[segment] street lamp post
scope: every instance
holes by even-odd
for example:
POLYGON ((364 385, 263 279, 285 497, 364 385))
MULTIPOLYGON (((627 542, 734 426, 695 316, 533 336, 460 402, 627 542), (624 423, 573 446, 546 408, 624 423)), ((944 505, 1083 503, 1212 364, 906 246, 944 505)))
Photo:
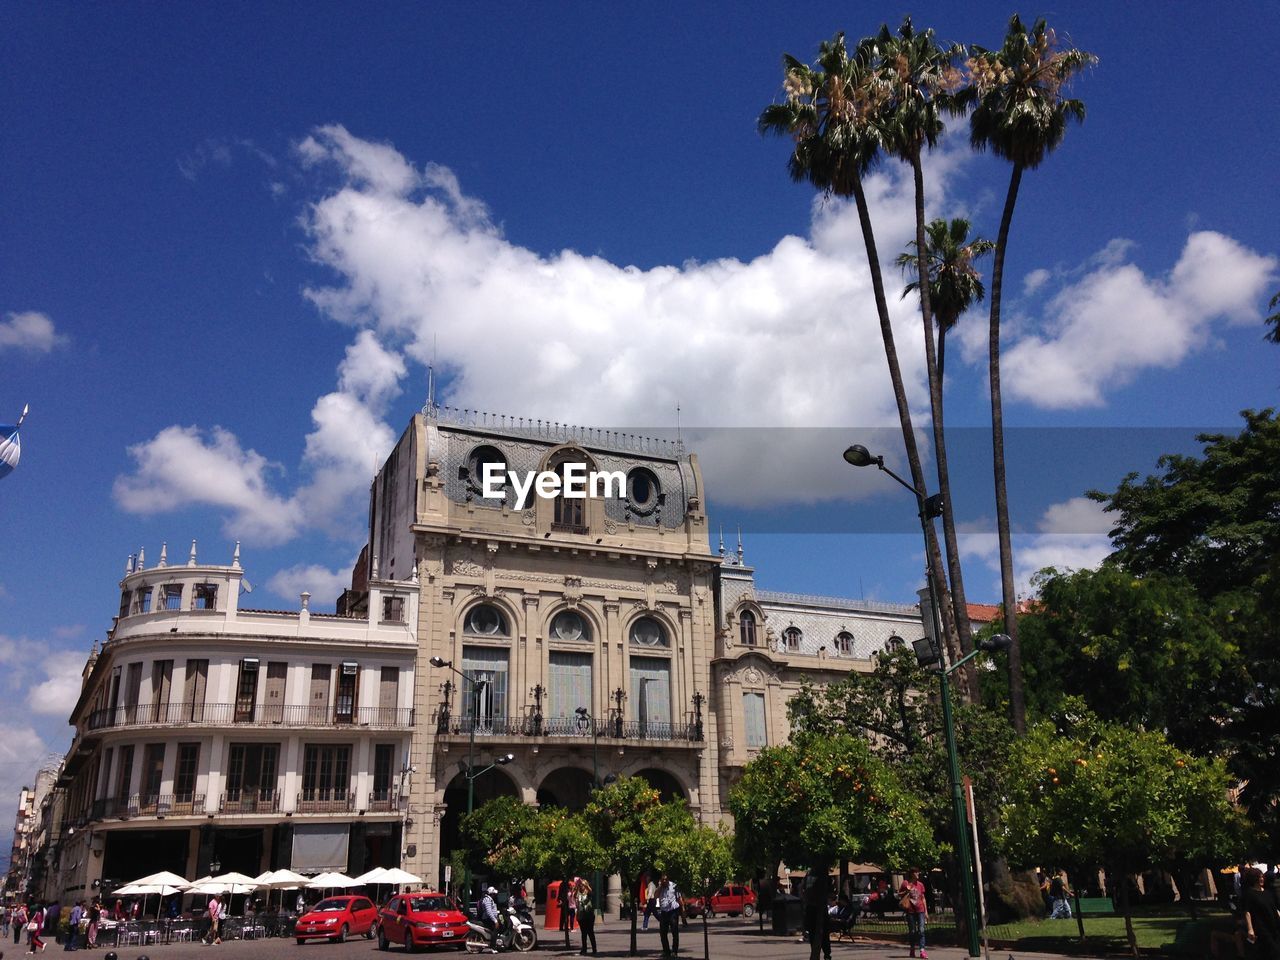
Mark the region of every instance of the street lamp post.
POLYGON ((853 466, 861 467, 873 465, 893 478, 916 498, 926 550, 926 575, 933 632, 941 665, 938 670, 949 771, 957 852, 960 870, 961 901, 967 922, 968 953, 971 958, 981 956, 977 920, 973 894, 973 869, 967 830, 958 755, 956 744, 949 678, 951 674, 982 650, 1007 648, 1007 638, 986 641, 954 664, 948 665, 945 640, 941 629, 938 585, 929 558, 930 528, 933 518, 942 514, 942 495, 929 496, 886 467, 882 456, 874 456, 863 445, 852 445, 844 453, 844 459, 853 466))
MULTIPOLYGON (((514 761, 514 754, 506 754, 479 771, 475 770, 474 758, 476 718, 472 718, 469 728, 469 743, 468 758, 464 775, 467 781, 467 813, 471 814, 474 809, 474 783, 477 778, 495 767, 514 761)), ((474 691, 476 684, 475 678, 453 666, 452 661, 447 661, 438 656, 430 657, 429 663, 434 667, 448 669, 460 676, 474 691)), ((464 870, 464 894, 469 904, 471 894, 471 875, 469 861, 464 870)))

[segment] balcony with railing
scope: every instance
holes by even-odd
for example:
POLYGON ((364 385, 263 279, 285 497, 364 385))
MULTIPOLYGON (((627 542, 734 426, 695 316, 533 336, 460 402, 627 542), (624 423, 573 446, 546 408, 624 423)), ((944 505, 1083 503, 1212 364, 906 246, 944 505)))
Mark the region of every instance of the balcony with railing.
POLYGON ((92 731, 139 727, 189 727, 193 726, 236 727, 366 727, 378 729, 412 729, 414 708, 362 707, 340 711, 333 706, 268 704, 247 706, 243 704, 229 703, 171 701, 155 704, 121 706, 91 712, 87 720, 87 729, 92 731))
POLYGON ((697 719, 677 723, 651 720, 625 720, 617 716, 601 719, 570 717, 544 718, 537 715, 522 717, 482 717, 439 714, 437 718, 436 736, 528 738, 604 740, 655 741, 673 743, 698 744, 704 740, 703 724, 697 719))
POLYGON ((354 812, 354 794, 346 790, 328 790, 314 789, 301 791, 296 797, 295 812, 303 814, 332 814, 354 812))
POLYGON ((224 792, 219 798, 219 813, 226 815, 244 815, 278 813, 280 809, 280 792, 271 790, 248 789, 224 792))
POLYGON ((105 798, 97 800, 91 804, 87 820, 92 821, 111 819, 131 819, 136 817, 201 816, 205 814, 205 794, 187 793, 183 794, 134 794, 127 797, 105 798))
POLYGON ((401 808, 401 798, 395 790, 375 790, 370 792, 365 810, 372 813, 378 813, 399 812, 401 808))

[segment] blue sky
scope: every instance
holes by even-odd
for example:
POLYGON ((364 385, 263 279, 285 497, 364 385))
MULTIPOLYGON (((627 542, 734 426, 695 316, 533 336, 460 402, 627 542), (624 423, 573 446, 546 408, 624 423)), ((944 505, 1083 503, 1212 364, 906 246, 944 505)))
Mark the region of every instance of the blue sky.
MULTIPOLYGON (((292 607, 301 588, 329 599, 362 542, 363 490, 373 465, 425 399, 425 362, 436 353, 444 398, 471 407, 603 426, 672 429, 676 410, 708 473, 714 522, 747 527, 747 553, 765 587, 901 600, 912 598, 921 563, 910 505, 890 480, 840 465, 842 445, 872 436, 898 466, 889 391, 857 227, 847 208, 787 179, 785 142, 760 138, 754 118, 779 92, 783 51, 807 59, 840 28, 856 36, 910 13, 945 39, 998 46, 1010 8, 988 5, 673 4, 379 5, 14 3, 0 45, 5 133, 0 153, 0 421, 31 405, 21 467, 0 485, 6 536, 0 555, 0 656, 9 693, 0 707, 0 798, 27 780, 42 755, 67 746, 66 711, 85 652, 108 629, 126 556, 141 546, 225 561, 239 538, 256 605, 292 607)), ((1006 275, 1006 418, 1016 429, 1011 478, 1024 574, 1044 562, 1088 564, 1105 552, 1105 521, 1076 498, 1191 442, 1196 428, 1234 429, 1239 409, 1276 404, 1280 352, 1261 341, 1265 300, 1280 287, 1273 52, 1280 33, 1276 17, 1228 21, 1199 4, 1087 4, 1045 12, 1063 37, 1100 57, 1074 87, 1090 116, 1022 187, 1006 275)), ((949 362, 948 413, 957 443, 970 596, 994 600, 982 314, 964 319, 949 362)), ((998 159, 970 154, 962 128, 929 160, 929 216, 965 214, 993 237, 1009 171, 998 159)), ((910 237, 910 191, 892 160, 870 185, 881 251, 889 259, 910 237)), ((894 305, 915 411, 924 412, 918 325, 909 302, 894 305)))

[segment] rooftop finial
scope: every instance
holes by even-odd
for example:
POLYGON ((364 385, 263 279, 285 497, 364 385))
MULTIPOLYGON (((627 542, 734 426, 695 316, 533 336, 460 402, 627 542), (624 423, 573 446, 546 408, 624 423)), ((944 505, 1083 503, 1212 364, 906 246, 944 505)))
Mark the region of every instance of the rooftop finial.
POLYGON ((240 548, 241 546, 240 541, 236 541, 235 543, 232 561, 232 568, 241 568, 240 557, 240 548))
POLYGON ((379 557, 375 554, 372 559, 371 570, 370 575, 372 579, 378 579, 379 575, 379 557))
POLYGON ((723 524, 720 525, 719 542, 719 556, 724 557, 726 552, 723 533, 723 524))
POLYGON ((145 547, 140 547, 137 556, 136 570, 140 571, 145 569, 145 547))
POLYGON ((737 531, 737 556, 739 565, 744 565, 744 552, 741 528, 739 524, 737 531))
POLYGON ((128 555, 126 561, 125 575, 128 576, 133 572, 135 559, 134 555, 128 555))
POLYGON ((187 566, 192 567, 197 566, 197 541, 193 539, 188 560, 187 566))
POLYGON ((167 542, 162 542, 162 544, 158 567, 163 568, 167 566, 167 542))
POLYGON ((310 592, 304 591, 300 594, 301 604, 301 608, 304 612, 309 610, 309 601, 311 597, 310 592))

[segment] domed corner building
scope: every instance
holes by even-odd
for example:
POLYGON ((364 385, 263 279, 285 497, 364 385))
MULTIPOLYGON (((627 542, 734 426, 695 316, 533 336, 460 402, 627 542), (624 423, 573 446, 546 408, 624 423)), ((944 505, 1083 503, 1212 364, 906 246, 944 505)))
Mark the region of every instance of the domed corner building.
POLYGON ((697 457, 676 441, 430 406, 410 424, 373 482, 368 553, 391 580, 414 577, 419 585, 414 728, 403 866, 438 884, 468 805, 468 772, 514 757, 473 778, 473 807, 499 795, 581 810, 596 776, 642 775, 666 798, 683 798, 697 819, 713 823, 727 817, 727 792, 759 748, 788 740, 787 701, 805 677, 822 683, 871 666, 870 656, 898 637, 920 636, 919 608, 757 591, 739 541, 737 553, 711 549, 706 508, 708 497, 697 457), (519 496, 530 475, 550 472, 562 478, 607 476, 588 498, 519 496))
POLYGON ((429 406, 411 421, 372 482, 368 540, 333 614, 312 612, 307 594, 294 610, 250 609, 238 544, 228 564, 210 564, 193 550, 185 560, 130 558, 120 585, 120 608, 104 644, 85 664, 72 745, 37 811, 22 876, 29 895, 70 903, 162 869, 190 878, 232 870, 253 876, 283 866, 305 874, 399 866, 440 887, 466 808, 499 796, 581 810, 597 777, 643 776, 667 799, 681 798, 704 823, 727 819, 727 793, 759 749, 788 740, 787 702, 805 678, 821 684, 870 667, 874 652, 922 635, 918 607, 759 591, 742 550, 711 549, 703 478, 696 456, 677 441, 429 406), (539 495, 526 483, 554 474, 593 496, 539 495))

